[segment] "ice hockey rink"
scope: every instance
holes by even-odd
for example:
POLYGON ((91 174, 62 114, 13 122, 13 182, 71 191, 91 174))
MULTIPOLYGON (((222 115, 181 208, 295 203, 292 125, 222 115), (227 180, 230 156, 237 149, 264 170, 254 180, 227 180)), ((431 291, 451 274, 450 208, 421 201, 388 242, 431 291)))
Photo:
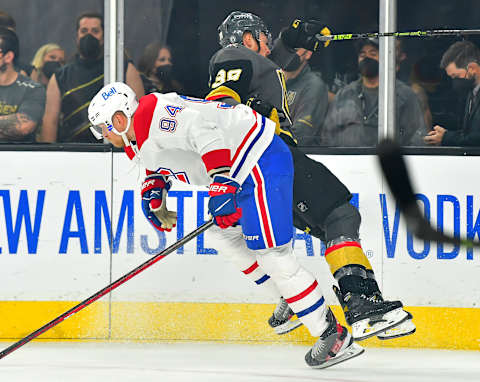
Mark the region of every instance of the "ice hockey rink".
MULTIPOLYGON (((43 342, 26 344, 0 361, 0 381, 16 382, 97 381, 114 381, 211 382, 222 381, 235 382, 252 381, 256 382, 285 381, 374 382, 451 382, 480 380, 480 352, 466 351, 367 348, 364 354, 354 359, 324 370, 314 370, 305 365, 303 358, 308 347, 296 345, 261 345, 204 343, 115 343, 79 342, 75 343, 43 342)), ((5 348, 9 343, 1 343, 5 348)))

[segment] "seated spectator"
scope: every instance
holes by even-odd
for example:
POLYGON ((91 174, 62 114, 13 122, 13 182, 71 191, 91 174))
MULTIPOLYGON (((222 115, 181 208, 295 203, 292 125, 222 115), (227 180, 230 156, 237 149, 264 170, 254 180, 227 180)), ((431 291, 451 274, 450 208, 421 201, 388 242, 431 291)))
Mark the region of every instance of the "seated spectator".
POLYGON ((21 74, 16 71, 14 65, 15 61, 19 55, 19 42, 16 34, 12 30, 0 27, 0 142, 34 142, 36 128, 37 128, 42 117, 45 105, 45 91, 44 87, 21 74))
POLYGON ((183 93, 183 87, 177 80, 173 78, 172 74, 173 64, 171 51, 169 47, 157 42, 152 42, 146 46, 140 59, 138 67, 141 75, 146 94, 154 92, 166 93, 172 92, 183 93))
MULTIPOLYGON (((11 30, 16 33, 16 23, 12 16, 5 12, 0 10, 0 26, 11 30)), ((32 65, 21 61, 17 59, 15 65, 16 71, 25 76, 30 76, 34 73, 35 69, 32 65)))
POLYGON ((424 118, 428 132, 432 128, 433 118, 431 107, 431 103, 433 103, 433 99, 438 92, 441 81, 442 80, 440 70, 438 66, 438 60, 434 61, 432 57, 426 56, 421 58, 413 65, 413 69, 410 76, 410 81, 411 87, 419 99, 421 107, 424 113, 424 118))
MULTIPOLYGON (((40 140, 44 142, 95 142, 95 139, 90 132, 87 112, 90 100, 104 85, 104 66, 103 47, 104 39, 103 18, 101 14, 88 12, 80 15, 77 19, 77 34, 76 39, 78 52, 72 62, 68 63, 53 74, 48 82, 46 106, 40 140), (59 121, 62 114, 64 119, 59 121)), ((125 81, 136 93, 139 98, 144 95, 144 90, 139 73, 131 62, 125 62, 125 81)))
POLYGON ((457 146, 480 146, 480 98, 479 94, 480 86, 480 49, 470 41, 461 41, 451 45, 444 54, 440 63, 440 67, 445 70, 448 76, 452 78, 453 88, 462 94, 467 89, 468 94, 465 106, 464 116, 462 129, 458 130, 448 130, 448 128, 437 125, 424 138, 425 142, 430 145, 457 146))
MULTIPOLYGON (((335 146, 375 146, 378 141, 378 109, 379 59, 378 40, 374 39, 361 40, 357 45, 358 51, 358 64, 360 72, 360 79, 351 83, 339 90, 330 106, 325 123, 323 144, 335 146)), ((409 86, 396 79, 396 138, 401 145, 423 145, 422 137, 426 129, 422 111, 417 98, 409 86)))
POLYGON ((320 132, 327 112, 328 104, 328 90, 319 73, 312 71, 308 63, 312 56, 312 52, 302 48, 296 49, 296 55, 284 69, 286 79, 287 95, 287 101, 292 120, 292 128, 300 146, 315 146, 320 144, 320 132))
POLYGON ((32 61, 32 64, 36 70, 32 74, 31 78, 35 81, 40 83, 46 86, 50 78, 55 71, 65 64, 65 51, 58 45, 53 43, 49 43, 44 45, 37 50, 32 61))

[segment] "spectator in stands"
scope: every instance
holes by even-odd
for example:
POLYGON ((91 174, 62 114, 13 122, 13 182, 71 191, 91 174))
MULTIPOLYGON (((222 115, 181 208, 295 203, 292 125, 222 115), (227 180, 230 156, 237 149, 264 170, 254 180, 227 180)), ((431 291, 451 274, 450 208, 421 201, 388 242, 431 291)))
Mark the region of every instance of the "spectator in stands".
POLYGON ((65 64, 65 51, 58 45, 53 43, 49 43, 44 45, 38 49, 33 58, 32 63, 36 70, 32 74, 31 78, 35 81, 47 86, 48 82, 52 75, 54 73, 62 66, 65 64))
POLYGON ((409 83, 411 68, 411 64, 407 54, 404 49, 403 41, 400 37, 395 40, 396 54, 396 66, 397 78, 405 83, 409 83))
MULTIPOLYGON (((0 26, 11 30, 16 33, 16 23, 12 16, 5 12, 0 10, 0 26)), ((35 68, 31 65, 25 62, 20 61, 17 56, 15 64, 16 71, 25 76, 31 76, 35 72, 35 68)))
MULTIPOLYGON (((79 15, 76 22, 77 34, 76 39, 78 52, 72 62, 68 63, 53 74, 48 82, 46 106, 40 140, 46 142, 96 142, 89 130, 89 123, 87 111, 90 100, 103 87, 104 79, 104 69, 103 46, 104 39, 103 18, 101 14, 90 12, 79 15), (60 115, 64 115, 61 122, 60 115)), ((131 62, 127 61, 125 65, 125 76, 126 82, 136 93, 139 98, 144 95, 144 90, 139 73, 131 62)))
POLYGON ((480 146, 480 98, 479 94, 480 86, 480 49, 470 41, 460 41, 451 45, 444 54, 440 63, 440 67, 445 70, 448 76, 452 78, 453 88, 460 92, 467 90, 468 95, 465 107, 463 123, 462 129, 453 131, 436 124, 424 139, 426 143, 432 145, 457 146, 480 146))
MULTIPOLYGON (((360 40, 357 45, 358 53, 358 64, 361 78, 349 84, 338 92, 330 106, 325 123, 323 144, 335 146, 375 146, 378 140, 378 97, 379 75, 379 59, 378 40, 374 39, 360 40)), ((396 80, 396 132, 398 141, 402 145, 423 145, 422 136, 426 130, 423 115, 417 98, 411 89, 401 81, 396 80)))
POLYGON ((320 133, 326 116, 328 105, 328 88, 322 80, 320 73, 312 71, 308 62, 312 56, 312 52, 302 48, 296 50, 296 55, 284 69, 286 79, 287 95, 287 101, 292 119, 292 128, 298 141, 298 144, 302 146, 315 146, 320 144, 320 133))
POLYGON ((183 93, 183 86, 172 76, 173 63, 171 51, 169 47, 158 42, 152 42, 146 46, 140 59, 138 67, 141 75, 146 94, 154 92, 166 93, 172 92, 183 93))
POLYGON ((440 83, 442 81, 440 69, 438 65, 438 60, 434 60, 432 56, 424 56, 414 63, 410 78, 411 87, 419 99, 421 107, 424 113, 424 117, 426 125, 427 132, 431 130, 434 118, 432 112, 431 103, 435 103, 433 99, 438 91, 440 83))
POLYGON ((37 128, 42 117, 45 105, 45 91, 44 87, 21 74, 16 71, 14 64, 16 59, 19 55, 19 42, 16 34, 12 30, 0 27, 0 142, 34 142, 36 128, 37 128))

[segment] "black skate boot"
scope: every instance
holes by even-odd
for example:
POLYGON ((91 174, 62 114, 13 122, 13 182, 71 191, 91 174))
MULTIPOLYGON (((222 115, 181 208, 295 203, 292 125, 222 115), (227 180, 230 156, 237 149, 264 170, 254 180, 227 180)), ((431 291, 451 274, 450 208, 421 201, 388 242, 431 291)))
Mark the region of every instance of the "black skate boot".
POLYGON ((358 294, 349 292, 344 295, 336 286, 332 286, 339 300, 344 312, 347 323, 352 327, 352 333, 353 337, 356 341, 360 341, 376 335, 398 325, 408 319, 408 313, 403 310, 403 304, 399 301, 389 301, 379 300, 373 296, 369 297, 363 294, 358 294))
POLYGON ((268 323, 275 331, 279 335, 287 333, 293 330, 302 325, 302 322, 298 319, 294 319, 295 314, 283 297, 281 297, 279 302, 276 307, 271 317, 269 318, 268 323))
POLYGON ((310 367, 320 369, 326 368, 362 354, 364 350, 360 345, 356 344, 347 329, 339 324, 330 309, 328 309, 327 316, 326 318, 329 325, 306 355, 305 360, 310 367))
MULTIPOLYGON (((387 340, 400 337, 406 336, 415 333, 416 327, 412 320, 413 316, 410 312, 404 310, 407 314, 407 318, 396 326, 393 327, 382 332, 377 334, 377 338, 381 340, 387 340)), ((379 301, 384 301, 382 295, 376 292, 373 297, 379 301)))

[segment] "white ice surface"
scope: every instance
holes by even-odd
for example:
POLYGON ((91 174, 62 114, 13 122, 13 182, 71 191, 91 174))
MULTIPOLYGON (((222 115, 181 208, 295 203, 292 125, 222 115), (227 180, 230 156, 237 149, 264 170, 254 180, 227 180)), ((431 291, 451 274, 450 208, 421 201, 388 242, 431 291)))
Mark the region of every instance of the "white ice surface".
MULTIPOLYGON (((18 349, 0 361, 0 382, 30 382, 127 381, 142 382, 146 381, 173 382, 236 382, 251 381, 255 382, 278 381, 298 382, 305 381, 354 382, 439 382, 480 381, 480 352, 398 349, 379 349, 367 348, 363 355, 325 370, 312 370, 304 362, 304 355, 309 348, 305 346, 289 345, 239 345, 208 343, 146 343, 142 344, 108 343, 30 343, 18 349)), ((3 349, 8 343, 0 343, 3 349)))

